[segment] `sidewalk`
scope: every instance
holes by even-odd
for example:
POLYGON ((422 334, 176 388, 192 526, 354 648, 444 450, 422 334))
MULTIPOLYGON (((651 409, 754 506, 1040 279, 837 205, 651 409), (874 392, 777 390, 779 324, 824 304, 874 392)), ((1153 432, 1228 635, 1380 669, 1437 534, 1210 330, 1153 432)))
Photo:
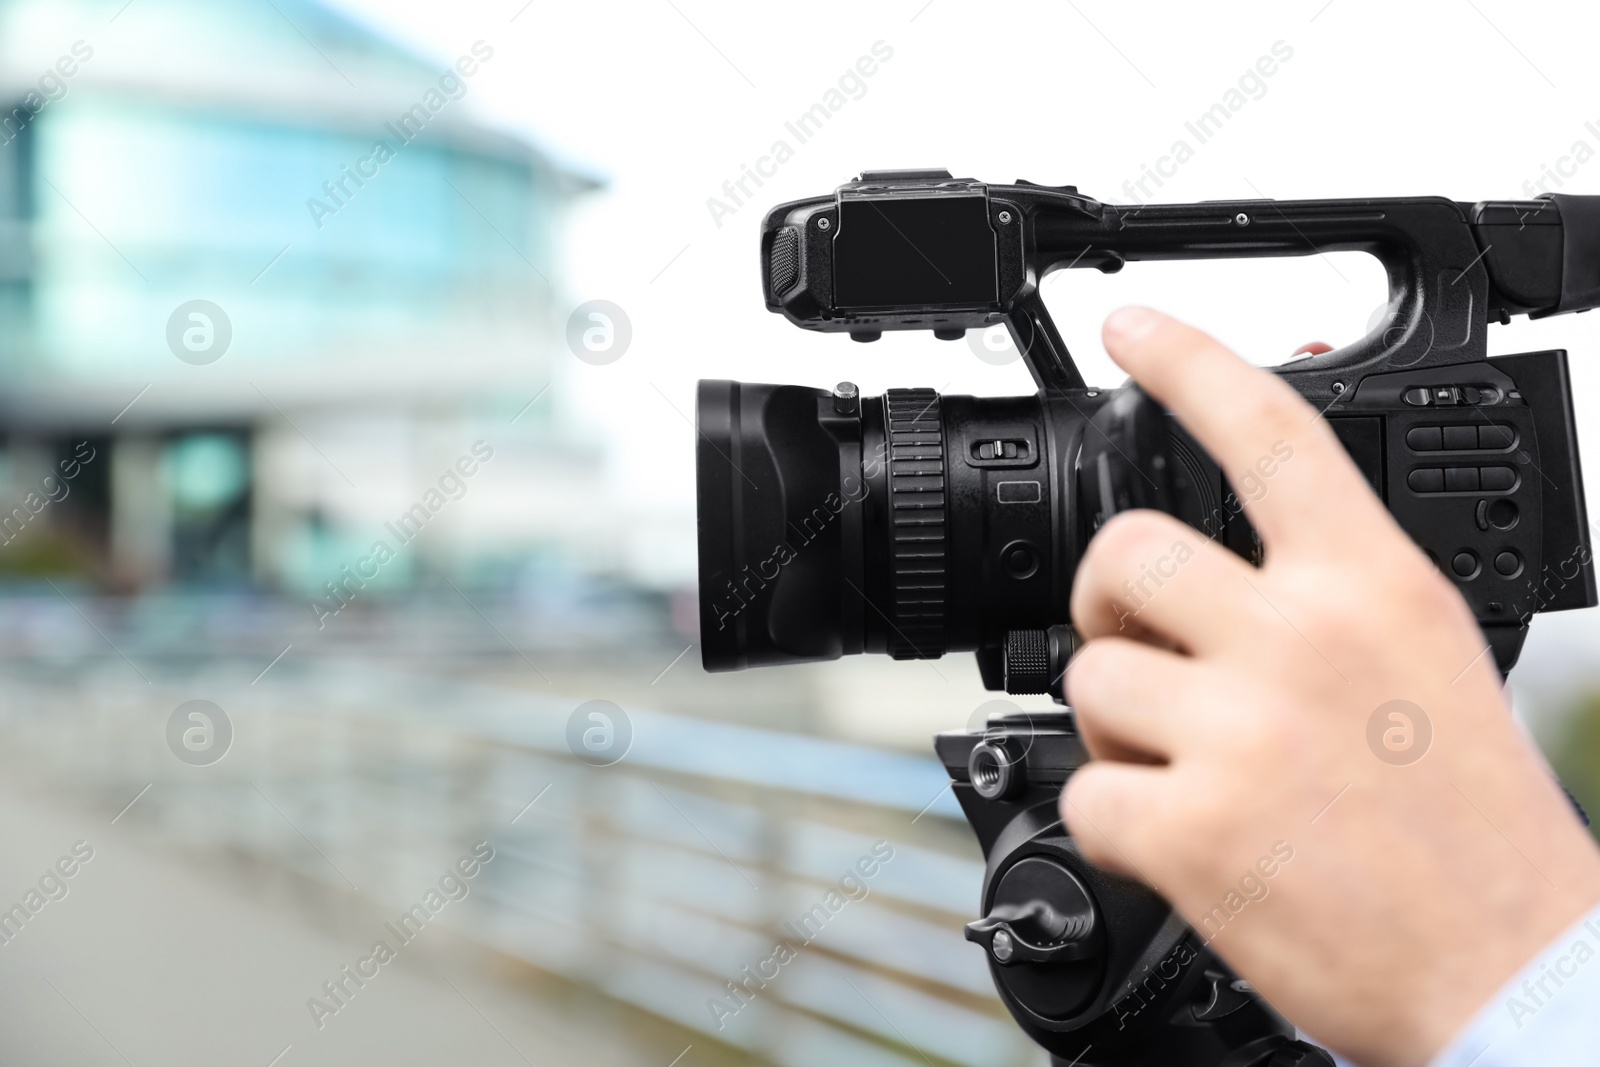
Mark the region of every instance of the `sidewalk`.
POLYGON ((46 903, 10 942, 0 945, 0 1000, 8 1023, 0 1032, 0 1063, 135 1067, 237 1064, 249 1067, 328 1067, 370 1064, 594 1065, 651 1064, 617 1019, 556 1010, 505 966, 507 982, 491 983, 480 952, 445 930, 426 930, 318 1030, 305 1003, 342 966, 366 955, 388 917, 381 908, 334 897, 313 915, 300 892, 298 912, 236 889, 220 873, 152 848, 134 822, 74 809, 11 781, 0 785, 0 909, 19 901, 78 840, 91 845, 94 856, 66 880, 66 896, 46 903))

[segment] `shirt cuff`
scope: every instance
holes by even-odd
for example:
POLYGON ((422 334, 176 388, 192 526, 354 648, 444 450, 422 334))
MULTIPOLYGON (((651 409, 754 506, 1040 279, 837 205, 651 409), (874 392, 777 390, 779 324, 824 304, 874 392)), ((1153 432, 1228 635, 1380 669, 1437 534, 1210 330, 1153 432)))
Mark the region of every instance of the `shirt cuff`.
POLYGON ((1431 1062, 1429 1067, 1562 1067, 1600 1063, 1600 908, 1599 904, 1547 946, 1489 1000, 1446 1047, 1431 1062))
MULTIPOLYGON (((1588 1067, 1600 1061, 1600 909, 1600 904, 1557 937, 1493 995, 1442 1051, 1431 1060, 1428 1067, 1588 1067)), ((1337 1067, 1356 1067, 1353 1063, 1335 1055, 1337 1067)))

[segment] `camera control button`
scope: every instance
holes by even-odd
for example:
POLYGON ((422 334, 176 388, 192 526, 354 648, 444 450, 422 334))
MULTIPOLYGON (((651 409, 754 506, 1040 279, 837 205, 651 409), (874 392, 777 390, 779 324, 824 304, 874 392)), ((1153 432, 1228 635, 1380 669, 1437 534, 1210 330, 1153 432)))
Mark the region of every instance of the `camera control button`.
POLYGON ((1479 558, 1471 551, 1463 550, 1455 555, 1452 560, 1452 569, 1457 576, 1464 579, 1470 579, 1476 576, 1479 570, 1479 558))
POLYGON ((1006 548, 1002 554, 1002 561, 1005 571, 1011 578, 1020 580, 1031 577, 1038 569, 1038 556, 1030 545, 1022 542, 1014 542, 1006 548))
POLYGON ((1446 426, 1442 428, 1443 443, 1445 450, 1468 450, 1477 448, 1479 437, 1476 426, 1446 426))
POLYGON ((1442 431, 1440 427, 1416 427, 1408 431, 1406 435, 1407 446, 1414 451, 1424 452, 1429 451, 1438 451, 1443 447, 1442 440, 1442 431))
POLYGON ((1514 442, 1515 436, 1513 428, 1506 425, 1495 424, 1478 427, 1478 447, 1484 449, 1503 449, 1510 448, 1514 442))
POLYGON ((1444 471, 1439 468, 1421 468, 1412 471, 1409 475, 1407 480, 1408 488, 1417 493, 1436 493, 1444 491, 1444 471))
POLYGON ((1487 492, 1502 492, 1511 490, 1515 484, 1517 475, 1514 468, 1507 466, 1490 466, 1479 468, 1479 477, 1481 490, 1487 492))
POLYGON ((1516 525, 1519 519, 1519 510, 1514 502, 1508 499, 1502 498, 1491 502, 1485 501, 1484 516, 1488 525, 1498 530, 1509 530, 1516 525))
POLYGON ((1403 402, 1411 406, 1426 406, 1431 403, 1432 395, 1428 388, 1419 386, 1405 390, 1402 395, 1403 402))
POLYGON ((1522 563, 1520 556, 1515 552, 1508 549, 1497 554, 1494 560, 1494 567, 1497 573, 1504 577, 1514 577, 1521 571, 1522 563))
POLYGON ((1449 492, 1479 492, 1480 482, 1478 469, 1474 467, 1444 468, 1445 490, 1449 492))

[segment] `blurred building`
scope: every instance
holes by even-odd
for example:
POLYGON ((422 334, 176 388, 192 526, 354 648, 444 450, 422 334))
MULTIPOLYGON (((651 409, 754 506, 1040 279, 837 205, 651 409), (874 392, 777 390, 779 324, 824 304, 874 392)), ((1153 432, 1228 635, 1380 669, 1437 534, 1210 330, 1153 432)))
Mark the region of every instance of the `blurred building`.
POLYGON ((461 577, 543 559, 579 563, 608 554, 607 518, 591 499, 596 445, 561 424, 556 398, 545 394, 564 316, 556 238, 566 205, 593 184, 475 117, 475 95, 495 74, 495 41, 440 42, 441 61, 417 57, 311 0, 235 5, 187 0, 0 0, 0 520, 0 574, 77 573, 126 590, 171 580, 317 591, 354 569, 381 585, 403 586, 430 572, 461 577), (380 540, 393 556, 373 558, 380 540))

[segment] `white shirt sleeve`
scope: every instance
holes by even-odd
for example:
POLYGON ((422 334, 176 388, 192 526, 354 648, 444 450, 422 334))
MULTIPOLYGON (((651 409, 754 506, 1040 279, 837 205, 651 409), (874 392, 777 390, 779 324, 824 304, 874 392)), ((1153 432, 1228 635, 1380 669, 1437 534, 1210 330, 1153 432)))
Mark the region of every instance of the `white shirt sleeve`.
POLYGON ((1600 1062, 1600 908, 1599 904, 1583 918, 1562 933, 1491 997, 1446 1047, 1430 1062, 1429 1067, 1592 1067, 1600 1062))

